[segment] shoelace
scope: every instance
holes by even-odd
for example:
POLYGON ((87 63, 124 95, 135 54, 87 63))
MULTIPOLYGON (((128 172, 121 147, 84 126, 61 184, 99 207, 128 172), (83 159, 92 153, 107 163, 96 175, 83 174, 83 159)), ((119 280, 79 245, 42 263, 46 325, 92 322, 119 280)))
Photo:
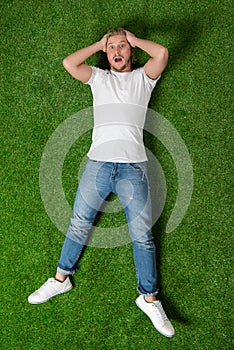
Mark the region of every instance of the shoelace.
POLYGON ((50 278, 40 287, 40 291, 41 290, 47 289, 46 288, 49 284, 53 284, 54 282, 54 280, 50 278))
POLYGON ((161 304, 161 302, 154 302, 153 305, 155 309, 160 315, 163 321, 164 322, 168 320, 167 316, 161 304))

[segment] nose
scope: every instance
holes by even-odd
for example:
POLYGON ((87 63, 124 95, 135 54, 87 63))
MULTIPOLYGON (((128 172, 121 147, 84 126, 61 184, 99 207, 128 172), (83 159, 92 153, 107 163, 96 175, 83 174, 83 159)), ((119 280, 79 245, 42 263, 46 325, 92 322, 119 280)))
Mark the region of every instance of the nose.
POLYGON ((120 53, 120 49, 117 45, 115 54, 119 54, 120 53))

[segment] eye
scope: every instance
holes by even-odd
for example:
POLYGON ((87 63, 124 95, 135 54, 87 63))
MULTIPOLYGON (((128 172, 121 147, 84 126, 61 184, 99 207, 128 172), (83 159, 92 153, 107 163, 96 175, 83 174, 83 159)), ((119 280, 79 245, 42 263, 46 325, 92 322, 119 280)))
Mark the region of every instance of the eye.
POLYGON ((109 48, 110 49, 114 49, 114 45, 110 45, 109 48))

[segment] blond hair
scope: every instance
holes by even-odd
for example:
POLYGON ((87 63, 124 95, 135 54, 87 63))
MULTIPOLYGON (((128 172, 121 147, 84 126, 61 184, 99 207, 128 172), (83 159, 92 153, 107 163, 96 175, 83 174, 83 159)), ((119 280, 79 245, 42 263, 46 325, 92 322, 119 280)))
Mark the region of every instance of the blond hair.
POLYGON ((107 39, 108 41, 110 37, 113 36, 118 35, 122 35, 126 36, 126 34, 125 30, 121 28, 116 28, 118 29, 113 29, 109 30, 106 34, 107 35, 107 39))

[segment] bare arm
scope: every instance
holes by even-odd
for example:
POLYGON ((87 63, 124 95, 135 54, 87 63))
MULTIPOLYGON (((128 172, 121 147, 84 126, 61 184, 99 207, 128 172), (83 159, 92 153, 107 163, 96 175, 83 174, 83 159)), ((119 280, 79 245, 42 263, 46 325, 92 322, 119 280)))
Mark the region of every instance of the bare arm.
POLYGON ((88 82, 91 76, 92 72, 92 68, 88 65, 84 64, 85 60, 97 52, 101 50, 105 51, 106 49, 106 40, 105 35, 101 40, 91 45, 81 49, 77 51, 66 57, 63 61, 63 65, 66 70, 75 78, 85 83, 88 82))
POLYGON ((155 79, 162 73, 166 66, 168 61, 168 49, 159 44, 148 40, 138 38, 130 32, 126 31, 127 35, 127 39, 132 47, 137 47, 141 49, 147 53, 151 57, 144 66, 145 73, 152 79, 155 79))

